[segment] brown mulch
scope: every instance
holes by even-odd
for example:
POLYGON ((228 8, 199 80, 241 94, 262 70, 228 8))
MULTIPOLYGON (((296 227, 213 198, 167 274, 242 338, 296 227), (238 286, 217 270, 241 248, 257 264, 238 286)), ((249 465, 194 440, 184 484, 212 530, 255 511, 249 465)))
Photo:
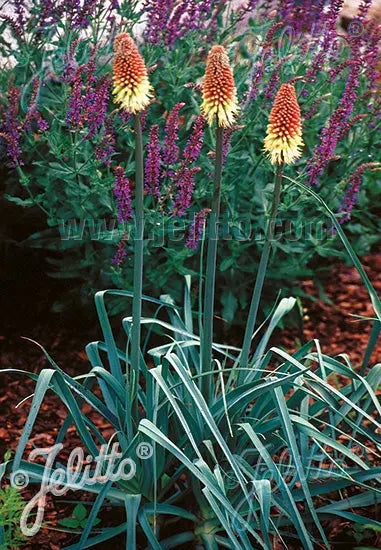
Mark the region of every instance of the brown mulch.
MULTIPOLYGON (((348 355, 353 366, 361 365, 368 342, 372 323, 367 320, 360 320, 353 315, 374 318, 375 314, 367 290, 363 284, 360 275, 354 267, 339 264, 333 268, 331 273, 324 285, 324 297, 311 280, 307 280, 302 283, 302 289, 312 299, 303 301, 303 309, 304 339, 308 341, 315 339, 319 340, 323 353, 333 356, 344 353, 348 355)), ((381 296, 381 253, 366 256, 361 259, 364 268, 378 295, 381 296)), ((297 348, 295 341, 300 338, 300 331, 296 328, 283 330, 279 336, 281 344, 289 351, 297 348)), ((380 342, 372 354, 369 366, 381 362, 381 347, 380 342)))
MULTIPOLYGON (((324 353, 331 355, 347 353, 353 365, 357 368, 361 365, 370 330, 370 322, 354 319, 351 314, 373 317, 373 313, 367 292, 354 268, 339 264, 333 268, 332 273, 323 286, 328 303, 311 281, 305 281, 302 285, 304 292, 312 298, 304 301, 304 340, 319 338, 324 353)), ((58 324, 42 323, 25 333, 46 346, 59 365, 71 375, 88 372, 88 360, 83 350, 87 342, 100 337, 97 328, 85 327, 82 331, 73 325, 65 329, 58 324)), ((29 411, 31 398, 16 408, 18 403, 33 392, 34 382, 23 375, 2 374, 0 392, 0 463, 5 452, 10 449, 15 450, 29 411)), ((71 515, 74 505, 64 500, 84 500, 93 498, 77 493, 70 493, 62 499, 49 499, 45 513, 45 527, 25 546, 26 550, 35 550, 42 548, 56 550, 78 541, 78 536, 60 531, 58 521, 71 515)), ((38 373, 49 364, 41 349, 30 342, 13 335, 0 335, 0 343, 3 349, 1 360, 1 369, 16 368, 38 373)), ((36 446, 41 447, 52 445, 62 422, 66 415, 66 409, 52 392, 48 392, 35 425, 31 442, 36 446)), ((376 290, 381 294, 381 254, 362 258, 363 264, 376 290)), ((289 328, 282 331, 278 344, 291 352, 295 347, 295 341, 300 335, 297 328, 289 328)), ((102 520, 101 526, 119 525, 124 518, 116 508, 106 508, 99 516, 102 520)), ((332 523, 332 534, 337 532, 339 540, 345 538, 350 530, 346 524, 335 519, 332 523)), ((121 537, 94 548, 124 547, 124 541, 121 537)), ((73 428, 69 432, 69 449, 81 444, 73 428)), ((381 361, 381 350, 379 345, 371 359, 371 364, 381 361)), ((27 500, 31 498, 34 491, 27 489, 22 493, 27 500)), ((95 417, 90 416, 97 424, 101 421, 95 417)), ((85 412, 90 413, 90 408, 85 405, 85 412)), ((346 548, 353 547, 349 541, 346 548)))

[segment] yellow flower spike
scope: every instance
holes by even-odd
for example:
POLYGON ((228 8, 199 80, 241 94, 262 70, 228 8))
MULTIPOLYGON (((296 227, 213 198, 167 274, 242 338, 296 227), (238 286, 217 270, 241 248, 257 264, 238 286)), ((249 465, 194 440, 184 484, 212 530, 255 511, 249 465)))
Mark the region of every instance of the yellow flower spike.
POLYGON ((238 105, 236 88, 232 71, 227 54, 223 46, 215 45, 210 51, 207 59, 204 84, 202 88, 203 98, 203 102, 201 106, 201 111, 211 126, 216 117, 218 127, 229 127, 233 125, 238 112, 238 105))
POLYGON ((264 150, 269 153, 269 157, 272 164, 293 164, 302 154, 300 149, 304 144, 302 138, 302 128, 300 110, 296 95, 295 89, 292 84, 282 84, 275 98, 274 104, 269 119, 269 124, 267 128, 267 135, 264 141, 264 150))
POLYGON ((153 89, 150 84, 148 78, 148 71, 135 43, 131 37, 126 33, 121 33, 115 38, 114 45, 113 80, 115 85, 112 92, 115 96, 114 103, 120 103, 123 109, 130 113, 135 114, 145 109, 151 101, 153 89))

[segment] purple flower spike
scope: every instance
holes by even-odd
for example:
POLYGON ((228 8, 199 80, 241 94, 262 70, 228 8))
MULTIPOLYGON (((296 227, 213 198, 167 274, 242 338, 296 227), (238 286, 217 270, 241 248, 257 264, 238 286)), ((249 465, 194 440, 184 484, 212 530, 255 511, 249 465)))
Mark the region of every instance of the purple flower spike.
POLYGON ((178 161, 179 153, 179 148, 177 144, 178 139, 179 113, 180 109, 186 104, 184 103, 178 103, 172 110, 168 117, 165 129, 165 133, 163 153, 163 162, 165 166, 170 166, 174 164, 178 161))
POLYGON ((259 91, 259 86, 261 82, 265 72, 265 66, 272 54, 274 35, 275 37, 276 32, 284 26, 284 22, 279 22, 272 25, 272 26, 267 33, 264 41, 261 45, 260 51, 258 55, 259 60, 255 63, 251 73, 251 82, 249 90, 247 96, 247 102, 254 101, 256 98, 259 91))
POLYGON ((115 177, 114 186, 114 194, 116 198, 116 202, 118 221, 121 223, 125 223, 127 220, 132 218, 131 193, 130 180, 126 177, 124 169, 121 165, 114 168, 115 177))
POLYGON ((40 82, 38 77, 35 77, 33 81, 33 88, 32 97, 30 102, 25 120, 23 125, 25 130, 29 130, 33 119, 36 119, 37 126, 40 131, 45 131, 49 129, 49 125, 42 117, 38 110, 37 100, 40 87, 40 82))
POLYGON ((357 199, 361 184, 364 171, 370 169, 377 170, 381 170, 379 163, 366 163, 359 166, 350 176, 347 183, 347 188, 342 200, 341 207, 340 205, 339 212, 345 213, 339 220, 341 224, 345 222, 350 218, 350 214, 352 211, 357 199))
POLYGON ((275 97, 279 84, 281 73, 283 66, 287 61, 293 57, 292 55, 288 55, 280 60, 275 66, 274 70, 270 78, 267 86, 264 93, 266 98, 271 99, 275 97))
POLYGON ((378 81, 380 74, 378 66, 379 60, 379 46, 381 38, 381 25, 377 25, 376 21, 372 20, 364 23, 366 32, 365 36, 366 48, 364 54, 364 58, 366 66, 366 75, 369 80, 369 90, 375 91, 378 86, 378 81))
POLYGON ((361 4, 360 4, 357 16, 354 20, 362 21, 365 19, 372 4, 373 0, 362 0, 361 4))
POLYGON ((127 255, 126 247, 127 243, 127 238, 126 233, 120 241, 119 241, 117 250, 114 255, 114 256, 111 261, 112 264, 120 266, 123 262, 127 255))
POLYGON ((96 70, 96 65, 95 60, 96 50, 93 49, 88 63, 75 67, 75 53, 76 47, 79 41, 74 41, 72 44, 68 53, 65 57, 65 66, 64 70, 63 81, 69 83, 71 87, 71 94, 68 101, 68 110, 66 114, 66 122, 72 130, 79 130, 83 128, 87 128, 86 139, 92 139, 99 131, 105 121, 109 99, 110 88, 112 80, 108 73, 97 78, 95 74, 96 70))
POLYGON ((53 0, 43 0, 41 7, 40 18, 38 24, 37 33, 40 34, 44 33, 53 25, 59 20, 63 13, 64 7, 63 5, 58 6, 54 5, 57 3, 53 0))
POLYGON ((102 138, 96 147, 95 151, 95 155, 98 161, 103 163, 107 166, 110 166, 112 161, 112 156, 115 151, 115 144, 116 140, 113 125, 113 118, 114 118, 111 114, 106 120, 102 138))
POLYGON ((343 0, 330 0, 330 5, 327 13, 322 15, 323 27, 321 30, 321 39, 319 47, 319 51, 317 55, 315 55, 310 69, 306 73, 306 82, 314 82, 317 74, 321 71, 329 54, 337 36, 337 32, 336 31, 338 18, 343 4, 343 0))
POLYGON ((205 120, 203 116, 199 115, 196 119, 193 126, 193 130, 191 135, 183 151, 184 163, 188 165, 196 161, 198 157, 201 150, 203 141, 204 133, 205 120))
POLYGON ((211 210, 207 208, 203 209, 194 216, 194 220, 192 224, 187 238, 185 244, 186 247, 193 250, 196 249, 199 242, 202 236, 204 231, 205 223, 207 217, 211 210))
MULTIPOLYGON (((143 12, 145 13, 147 20, 144 36, 147 42, 154 45, 163 44, 171 48, 177 39, 182 37, 189 31, 197 29, 205 29, 208 15, 213 9, 212 0, 182 0, 180 3, 175 0, 146 0, 143 6, 143 12)), ((218 12, 216 7, 215 14, 218 12)))
POLYGON ((144 172, 145 186, 146 191, 159 199, 161 194, 160 191, 161 167, 161 150, 158 137, 159 135, 159 129, 158 125, 153 125, 149 134, 149 141, 147 145, 147 155, 144 172))
POLYGON ((195 167, 191 168, 185 167, 181 167, 175 174, 174 179, 178 189, 171 212, 176 216, 181 217, 190 206, 192 199, 194 187, 194 178, 196 173, 200 171, 200 167, 195 167))
POLYGON ((23 30, 19 25, 16 20, 9 16, 4 14, 0 14, 0 19, 7 21, 14 34, 18 39, 23 40, 23 30))
POLYGON ((104 121, 106 116, 109 97, 110 88, 112 80, 108 75, 102 75, 99 79, 94 89, 88 90, 89 94, 89 103, 87 115, 88 123, 88 133, 87 138, 90 139, 98 132, 104 121))
POLYGON ((8 109, 6 114, 2 132, 0 134, 6 142, 7 148, 7 154, 11 161, 11 166, 14 167, 18 164, 22 165, 23 163, 20 157, 22 151, 20 146, 21 132, 21 125, 18 118, 19 108, 19 101, 20 93, 19 89, 14 86, 12 81, 10 81, 8 89, 8 109))
POLYGON ((325 128, 321 131, 320 138, 320 144, 316 146, 313 151, 313 157, 308 161, 307 170, 309 177, 307 184, 312 185, 316 185, 318 176, 322 174, 329 161, 333 157, 336 146, 344 134, 347 123, 349 118, 352 114, 357 97, 357 92, 359 85, 359 77, 362 65, 362 58, 360 49, 361 43, 361 37, 350 37, 348 39, 352 52, 352 62, 344 91, 338 106, 331 116, 325 128))
POLYGON ((16 16, 17 23, 20 28, 24 29, 26 21, 25 18, 25 12, 24 1, 22 0, 13 0, 14 8, 16 16))
POLYGON ((97 0, 85 0, 82 7, 77 6, 77 12, 73 21, 72 22, 72 28, 79 29, 84 29, 90 25, 91 19, 94 15, 95 10, 97 6, 97 0))

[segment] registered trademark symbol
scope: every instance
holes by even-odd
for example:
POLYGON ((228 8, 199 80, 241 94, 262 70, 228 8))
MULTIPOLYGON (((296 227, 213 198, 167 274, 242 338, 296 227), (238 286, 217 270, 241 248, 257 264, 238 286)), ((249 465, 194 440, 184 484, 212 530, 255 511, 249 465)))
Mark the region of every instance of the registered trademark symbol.
POLYGON ((136 454, 138 458, 143 459, 148 459, 152 457, 153 453, 153 449, 152 445, 146 442, 142 442, 137 445, 136 450, 136 454))

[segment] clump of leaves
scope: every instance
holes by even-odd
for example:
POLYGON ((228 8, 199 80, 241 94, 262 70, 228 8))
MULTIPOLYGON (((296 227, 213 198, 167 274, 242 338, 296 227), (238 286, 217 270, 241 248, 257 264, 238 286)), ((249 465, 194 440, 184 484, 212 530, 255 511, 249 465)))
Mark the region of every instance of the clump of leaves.
MULTIPOLYGON (((88 516, 86 508, 83 504, 79 503, 74 508, 72 516, 67 518, 64 518, 59 521, 59 525, 66 528, 73 529, 84 529, 88 518, 88 516)), ((101 520, 99 518, 95 518, 93 522, 93 526, 99 524, 101 520)))
POLYGON ((19 490, 15 487, 9 486, 0 490, 0 550, 4 550, 18 548, 26 543, 27 538, 22 532, 20 528, 20 520, 25 504, 24 500, 19 490))

